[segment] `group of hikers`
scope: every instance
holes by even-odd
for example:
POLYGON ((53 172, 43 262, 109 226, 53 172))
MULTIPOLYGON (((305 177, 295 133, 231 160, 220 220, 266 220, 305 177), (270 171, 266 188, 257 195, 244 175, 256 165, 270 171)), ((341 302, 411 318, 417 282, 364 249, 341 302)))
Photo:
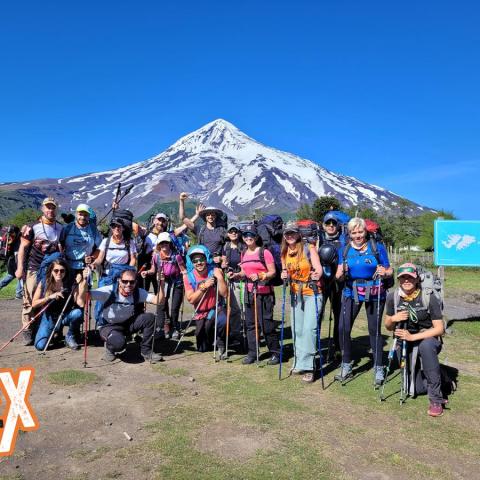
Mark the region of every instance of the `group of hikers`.
POLYGON ((112 361, 120 357, 132 335, 140 341, 140 354, 149 362, 161 362, 168 340, 177 341, 175 352, 191 324, 195 325, 196 349, 200 352, 213 351, 215 360, 228 359, 232 349, 245 354, 242 364, 259 364, 262 335, 268 351, 267 365, 279 365, 279 376, 284 359, 286 299, 289 303, 293 352, 290 373, 308 384, 324 376, 324 361, 332 359, 340 363, 335 379, 344 384, 354 378, 358 355, 352 348, 352 327, 363 305, 367 316, 369 343, 373 360, 373 385, 383 391, 393 358, 398 355, 400 367, 406 363, 401 395, 429 394, 429 416, 442 416, 447 399, 443 393, 439 358, 444 328, 441 300, 434 288, 425 288, 423 270, 409 262, 397 268, 398 287, 394 289, 394 274, 377 225, 370 221, 333 210, 326 213, 321 224, 308 220, 283 222, 276 214, 261 219, 226 223, 224 211, 199 204, 193 217, 187 219, 185 211, 186 192, 179 196, 179 226, 173 227, 168 215, 160 212, 152 216, 147 227, 134 223, 132 213, 114 202, 108 233, 104 238, 99 231, 95 212, 86 204, 79 204, 69 224, 57 222, 57 201, 50 196, 42 201, 42 216, 32 224, 8 228, 4 251, 8 268, 0 287, 17 278, 23 290, 22 327, 16 335, 23 334, 24 343, 44 352, 52 342, 62 341, 73 350, 80 349, 82 324, 84 328, 85 349, 90 315, 94 317, 95 327, 105 345, 104 360, 112 361), (393 333, 393 344, 385 366, 383 355, 382 319, 386 305, 384 327, 393 333), (322 348, 321 330, 325 307, 330 302, 329 340, 327 348, 322 348), (187 325, 183 321, 183 299, 192 305, 194 313, 187 325), (274 318, 275 288, 282 301, 281 322, 274 318), (155 313, 146 312, 146 304, 153 304, 155 313), (90 308, 92 300, 96 305, 93 313, 90 308), (94 289, 94 272, 98 281, 94 289))

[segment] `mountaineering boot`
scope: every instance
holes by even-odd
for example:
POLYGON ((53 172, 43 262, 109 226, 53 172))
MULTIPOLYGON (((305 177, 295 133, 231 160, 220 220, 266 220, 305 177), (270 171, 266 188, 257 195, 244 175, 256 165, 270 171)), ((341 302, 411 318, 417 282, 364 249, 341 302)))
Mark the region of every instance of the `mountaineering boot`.
POLYGON ((102 359, 108 362, 112 362, 116 359, 116 355, 105 347, 105 351, 102 359))
POLYGON ((27 329, 23 331, 23 345, 26 346, 30 346, 34 344, 34 340, 32 331, 28 329, 27 329))
POLYGON ((75 338, 75 335, 72 333, 68 332, 65 338, 65 343, 70 349, 74 350, 78 350, 81 348, 80 347, 75 338))
POLYGON ((384 367, 382 366, 376 366, 375 369, 375 378, 374 382, 377 387, 382 385, 384 381, 384 367))
POLYGON ((440 403, 430 402, 429 408, 427 414, 433 417, 443 416, 443 405, 440 403))
POLYGON ((273 354, 271 358, 266 362, 268 366, 269 365, 278 365, 280 362, 279 357, 275 354, 273 354))
POLYGON ((161 354, 157 353, 153 353, 147 352, 149 353, 143 353, 141 354, 145 361, 155 363, 164 361, 163 360, 163 358, 161 354))
POLYGON ((219 360, 225 360, 227 358, 226 353, 225 347, 220 346, 217 351, 219 360))
POLYGON ((333 377, 337 381, 345 382, 344 381, 352 376, 352 365, 349 363, 341 363, 341 366, 338 374, 333 377))

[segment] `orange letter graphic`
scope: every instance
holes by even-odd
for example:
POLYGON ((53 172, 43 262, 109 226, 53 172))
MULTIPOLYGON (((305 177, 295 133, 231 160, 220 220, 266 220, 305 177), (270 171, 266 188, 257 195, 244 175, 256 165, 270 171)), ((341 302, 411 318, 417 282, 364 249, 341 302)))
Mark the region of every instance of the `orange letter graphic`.
POLYGON ((16 374, 12 369, 0 369, 0 390, 6 401, 6 406, 0 417, 3 421, 3 427, 0 425, 0 456, 8 456, 14 453, 17 436, 20 429, 24 431, 31 431, 39 428, 38 420, 30 404, 28 399, 33 381, 34 373, 34 367, 21 367, 16 374))

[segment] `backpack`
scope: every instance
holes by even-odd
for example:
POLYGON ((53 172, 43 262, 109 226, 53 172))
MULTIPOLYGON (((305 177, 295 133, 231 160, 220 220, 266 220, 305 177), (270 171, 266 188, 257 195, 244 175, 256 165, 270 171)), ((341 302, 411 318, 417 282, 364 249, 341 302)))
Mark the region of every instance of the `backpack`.
MULTIPOLYGON (((103 316, 103 311, 107 309, 115 303, 116 297, 118 290, 118 285, 119 275, 115 280, 112 285, 112 290, 109 296, 102 306, 101 310, 102 316, 101 315, 102 321, 101 327, 107 324, 107 322, 103 316)), ((139 287, 135 286, 133 293, 134 313, 135 316, 139 315, 145 312, 145 304, 143 303, 139 302, 139 287)))
MULTIPOLYGON (((121 250, 126 250, 128 254, 128 259, 126 263, 127 266, 130 262, 131 258, 130 245, 130 239, 124 237, 124 240, 125 248, 121 250)), ((106 242, 105 249, 105 255, 102 264, 102 268, 105 268, 106 262, 107 264, 106 258, 109 247, 111 240, 111 235, 109 235, 106 242)))
POLYGON ((256 228, 258 225, 258 221, 253 219, 251 220, 244 220, 236 223, 240 232, 242 232, 244 231, 246 226, 250 225, 254 225, 256 228))
POLYGON ((340 226, 340 233, 348 236, 348 230, 347 225, 351 217, 346 213, 342 211, 337 210, 333 210, 329 212, 326 213, 330 213, 334 215, 337 220, 337 221, 340 226))
POLYGON ((368 232, 367 237, 368 239, 372 239, 377 243, 384 243, 383 240, 383 236, 381 230, 381 229, 378 223, 372 220, 368 219, 363 219, 365 220, 366 230, 368 232))
POLYGON ((212 255, 208 249, 203 245, 193 245, 188 251, 186 257, 186 264, 187 274, 188 280, 192 287, 194 291, 197 289, 198 283, 196 278, 194 274, 194 266, 191 260, 190 256, 192 251, 201 249, 206 258, 207 264, 207 278, 213 277, 214 264, 212 255))
MULTIPOLYGON (((281 245, 283 233, 283 219, 277 215, 267 215, 259 220, 257 229, 259 236, 261 239, 261 245, 268 249, 274 258, 276 273, 274 278, 269 281, 269 285, 274 286, 278 286, 283 284, 283 280, 281 278, 282 265, 281 258, 281 245)), ((261 256, 263 256, 263 252, 261 251, 261 256)))
POLYGON ((296 222, 300 232, 303 241, 307 243, 316 243, 318 239, 319 231, 318 225, 314 220, 303 219, 305 220, 300 220, 296 222))

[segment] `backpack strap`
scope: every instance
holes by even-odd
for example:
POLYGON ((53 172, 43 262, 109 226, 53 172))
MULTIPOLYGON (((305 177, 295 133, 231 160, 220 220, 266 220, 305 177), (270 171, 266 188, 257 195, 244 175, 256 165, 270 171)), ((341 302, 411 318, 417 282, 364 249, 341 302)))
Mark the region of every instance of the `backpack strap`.
POLYGON ((204 224, 201 228, 199 233, 198 236, 198 243, 202 245, 203 245, 204 235, 206 228, 206 224, 204 224))

